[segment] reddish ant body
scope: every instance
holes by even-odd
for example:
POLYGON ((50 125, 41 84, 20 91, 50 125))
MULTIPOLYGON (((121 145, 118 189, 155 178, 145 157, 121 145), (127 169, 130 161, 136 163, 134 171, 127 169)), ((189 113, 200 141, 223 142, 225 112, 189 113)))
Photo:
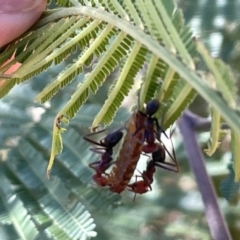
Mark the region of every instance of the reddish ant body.
POLYGON ((152 190, 151 183, 152 185, 153 179, 153 174, 154 174, 156 170, 155 166, 155 162, 152 158, 147 164, 147 166, 146 170, 141 173, 141 175, 136 175, 136 180, 134 183, 130 184, 127 186, 127 190, 131 191, 135 193, 134 199, 135 201, 136 194, 143 194, 147 192, 152 190), (143 179, 139 181, 137 181, 137 179, 138 177, 140 177, 143 179))
MULTIPOLYGON (((147 144, 144 145, 142 149, 143 152, 146 153, 151 153, 157 151, 158 147, 156 143, 155 142, 156 138, 159 142, 161 141, 160 138, 161 133, 165 133, 163 134, 168 138, 165 132, 161 127, 156 117, 151 117, 158 111, 160 103, 159 102, 157 99, 153 99, 146 104, 146 113, 139 111, 139 113, 145 116, 145 120, 144 125, 141 126, 141 128, 144 128, 144 134, 143 143, 145 140, 147 144)), ((136 130, 139 131, 140 129, 136 130)))
POLYGON ((173 155, 169 153, 169 152, 165 146, 161 143, 154 143, 157 145, 155 145, 157 149, 156 151, 152 152, 152 159, 147 163, 147 167, 145 171, 139 176, 138 174, 136 177, 136 181, 133 183, 128 185, 127 188, 128 190, 134 192, 135 194, 134 199, 135 201, 136 195, 137 194, 143 194, 147 192, 152 190, 151 185, 153 181, 153 176, 156 170, 155 166, 156 167, 158 167, 174 172, 178 172, 179 170, 178 165, 176 159, 174 148, 173 149, 173 155), (166 153, 164 152, 167 152, 170 157, 173 161, 174 163, 167 162, 165 161, 166 157, 166 153), (142 178, 142 180, 138 181, 137 180, 138 176, 142 178))
POLYGON ((93 162, 89 164, 89 167, 93 168, 96 172, 97 173, 93 175, 93 179, 98 185, 102 186, 106 186, 107 184, 107 178, 103 176, 102 175, 102 174, 107 175, 105 172, 109 167, 111 164, 113 151, 113 147, 120 141, 123 135, 121 129, 118 130, 108 134, 105 138, 102 139, 98 142, 94 141, 89 138, 88 137, 102 132, 106 130, 102 130, 96 133, 91 133, 83 137, 85 140, 96 145, 100 146, 101 147, 90 148, 91 151, 101 154, 101 160, 93 162))

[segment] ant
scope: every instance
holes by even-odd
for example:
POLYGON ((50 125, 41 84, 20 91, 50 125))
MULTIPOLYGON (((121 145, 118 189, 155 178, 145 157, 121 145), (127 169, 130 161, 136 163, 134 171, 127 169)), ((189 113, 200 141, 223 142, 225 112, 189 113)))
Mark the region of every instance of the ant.
POLYGON ((154 160, 154 158, 147 163, 147 167, 146 170, 141 173, 141 175, 136 175, 136 180, 134 183, 130 184, 127 185, 127 190, 131 191, 135 193, 133 201, 135 201, 136 195, 137 194, 143 194, 147 192, 152 190, 151 183, 152 185, 153 180, 153 176, 156 170, 155 165, 156 164, 154 160), (139 181, 137 181, 137 180, 140 176, 143 179, 139 181))
POLYGON ((121 139, 123 135, 122 130, 121 132, 122 128, 113 132, 109 133, 106 137, 102 139, 98 142, 94 141, 88 137, 105 131, 106 130, 102 130, 95 133, 91 133, 84 136, 83 135, 83 139, 100 147, 90 148, 91 151, 101 154, 101 160, 93 162, 89 164, 89 167, 93 168, 96 172, 97 173, 93 175, 93 179, 98 185, 102 186, 106 186, 107 184, 107 178, 101 175, 103 174, 108 175, 108 174, 104 172, 109 168, 113 159, 111 156, 112 156, 113 152, 113 148, 121 139))
MULTIPOLYGON (((130 191, 134 192, 135 194, 133 201, 135 201, 136 195, 137 194, 143 194, 147 192, 152 190, 151 183, 152 185, 153 180, 153 176, 156 170, 155 166, 156 167, 158 167, 174 172, 178 172, 179 170, 178 166, 174 149, 175 148, 172 148, 173 154, 169 154, 171 153, 169 152, 164 144, 160 142, 161 143, 156 143, 156 146, 157 150, 153 152, 152 153, 152 159, 147 163, 147 167, 145 171, 142 172, 140 176, 136 174, 136 181, 133 183, 128 185, 127 188, 130 191), (174 163, 167 162, 165 161, 166 157, 166 151, 170 157, 173 161, 174 163), (142 180, 138 181, 137 180, 138 176, 142 178, 142 180)), ((171 142, 172 144, 172 139, 171 142)), ((173 147, 173 143, 172 146, 173 147)))
MULTIPOLYGON (((152 116, 158 111, 160 103, 157 99, 154 99, 149 101, 146 105, 146 113, 139 111, 139 113, 146 117, 143 125, 138 128, 135 134, 143 128, 144 128, 143 141, 147 142, 142 146, 142 151, 146 154, 152 153, 152 158, 147 164, 146 170, 141 173, 141 176, 137 175, 134 183, 126 185, 129 191, 135 192, 134 201, 137 193, 142 194, 152 190, 151 185, 153 181, 153 176, 156 170, 155 166, 174 172, 178 172, 179 170, 174 149, 171 137, 170 138, 171 141, 173 154, 171 154, 161 140, 161 132, 169 139, 165 132, 160 125, 156 117, 152 116), (166 157, 166 151, 174 163, 167 162, 165 161, 166 157), (138 176, 143 180, 137 181, 138 176), (158 142, 155 142, 157 138, 158 142)), ((163 116, 162 121, 163 123, 163 116)))
MULTIPOLYGON (((140 129, 144 128, 144 137, 143 142, 144 140, 149 144, 153 144, 156 138, 160 143, 160 136, 162 132, 168 139, 168 137, 165 132, 160 125, 157 118, 152 116, 158 111, 160 105, 159 101, 156 99, 151 99, 146 105, 146 109, 145 113, 139 110, 138 112, 142 115, 145 116, 145 120, 143 126, 141 126, 138 128, 134 134, 141 130, 140 129)), ((153 151, 148 150, 150 151, 148 153, 153 151)))

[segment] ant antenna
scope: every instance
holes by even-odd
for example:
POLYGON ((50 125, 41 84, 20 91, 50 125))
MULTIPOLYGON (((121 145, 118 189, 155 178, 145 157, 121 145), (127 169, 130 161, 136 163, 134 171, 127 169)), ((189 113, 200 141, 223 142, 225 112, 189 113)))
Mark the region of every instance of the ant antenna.
POLYGON ((176 126, 172 125, 171 124, 170 131, 170 137, 172 137, 172 136, 176 130, 176 126))
POLYGON ((133 199, 133 202, 135 202, 136 196, 137 194, 136 191, 133 199))

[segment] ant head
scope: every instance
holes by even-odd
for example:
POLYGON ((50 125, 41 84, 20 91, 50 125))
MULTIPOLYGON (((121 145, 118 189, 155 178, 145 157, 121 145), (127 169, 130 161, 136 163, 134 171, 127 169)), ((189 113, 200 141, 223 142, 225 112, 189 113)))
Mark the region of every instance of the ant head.
POLYGON ((156 113, 159 108, 160 103, 159 102, 157 99, 153 99, 149 101, 146 105, 146 114, 150 116, 151 116, 156 113))
POLYGON ((105 144, 111 147, 114 147, 121 139, 123 135, 122 131, 118 130, 117 131, 110 133, 106 136, 105 140, 105 144))

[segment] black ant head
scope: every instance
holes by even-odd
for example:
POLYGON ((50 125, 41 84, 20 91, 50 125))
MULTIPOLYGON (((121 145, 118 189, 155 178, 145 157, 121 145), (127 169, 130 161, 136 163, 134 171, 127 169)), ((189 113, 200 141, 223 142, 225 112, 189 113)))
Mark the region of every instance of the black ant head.
POLYGON ((151 116, 156 113, 159 108, 160 103, 159 102, 157 99, 153 99, 149 101, 146 105, 146 114, 150 116, 151 116))
POLYGON ((110 147, 114 147, 121 139, 123 135, 122 131, 118 130, 117 131, 110 133, 105 137, 105 144, 110 147))

